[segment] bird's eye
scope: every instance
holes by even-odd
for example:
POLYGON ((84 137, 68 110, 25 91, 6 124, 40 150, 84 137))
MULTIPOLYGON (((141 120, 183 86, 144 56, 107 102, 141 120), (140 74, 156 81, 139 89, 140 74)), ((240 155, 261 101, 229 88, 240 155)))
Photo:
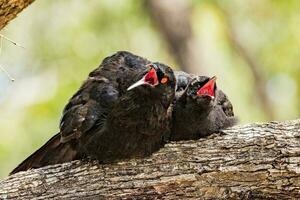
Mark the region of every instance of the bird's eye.
POLYGON ((169 80, 170 79, 166 76, 164 76, 161 80, 160 82, 163 84, 167 83, 169 80))

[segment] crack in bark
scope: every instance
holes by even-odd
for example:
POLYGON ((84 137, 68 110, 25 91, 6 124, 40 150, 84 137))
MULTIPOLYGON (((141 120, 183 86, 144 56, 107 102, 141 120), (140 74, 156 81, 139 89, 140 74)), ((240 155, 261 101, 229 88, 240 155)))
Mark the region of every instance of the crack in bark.
POLYGON ((96 162, 78 161, 31 170, 15 174, 0 182, 0 199, 51 199, 79 199, 83 198, 98 199, 231 199, 300 199, 300 137, 294 137, 300 134, 300 120, 281 122, 273 122, 262 124, 253 124, 234 127, 224 131, 226 135, 216 135, 195 141, 188 141, 172 142, 150 157, 144 159, 130 160, 112 164, 100 165, 96 162))

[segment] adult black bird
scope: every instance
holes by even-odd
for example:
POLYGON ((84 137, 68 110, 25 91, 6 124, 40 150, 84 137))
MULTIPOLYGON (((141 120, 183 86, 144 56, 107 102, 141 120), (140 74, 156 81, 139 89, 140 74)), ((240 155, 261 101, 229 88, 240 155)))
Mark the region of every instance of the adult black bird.
POLYGON ((177 80, 177 86, 175 99, 173 107, 172 120, 171 140, 187 140, 198 139, 219 131, 222 129, 232 126, 238 121, 234 116, 232 104, 227 97, 221 90, 217 89, 216 82, 216 77, 196 76, 188 74, 184 72, 174 72, 177 80))
POLYGON ((38 168, 43 166, 71 161, 77 159, 89 158, 98 160, 103 163, 116 161, 116 160, 147 156, 158 149, 163 146, 170 133, 169 124, 170 116, 167 115, 169 107, 172 102, 175 95, 175 78, 171 68, 161 63, 153 63, 143 58, 130 53, 122 51, 104 59, 102 63, 99 67, 89 74, 88 78, 68 102, 64 109, 60 125, 60 132, 54 136, 43 146, 30 156, 11 172, 11 174, 33 168, 38 168))

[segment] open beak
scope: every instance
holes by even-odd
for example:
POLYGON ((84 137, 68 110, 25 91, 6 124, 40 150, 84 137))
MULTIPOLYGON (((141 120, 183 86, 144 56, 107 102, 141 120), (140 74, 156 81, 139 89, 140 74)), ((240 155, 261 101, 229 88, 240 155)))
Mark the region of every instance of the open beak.
POLYGON ((213 76, 208 82, 197 91, 197 96, 210 96, 212 98, 216 97, 215 96, 215 88, 216 80, 216 76, 213 76))
POLYGON ((154 87, 155 86, 159 84, 158 79, 156 72, 154 68, 151 68, 147 74, 141 79, 127 88, 127 91, 132 90, 132 89, 142 85, 149 85, 154 87))

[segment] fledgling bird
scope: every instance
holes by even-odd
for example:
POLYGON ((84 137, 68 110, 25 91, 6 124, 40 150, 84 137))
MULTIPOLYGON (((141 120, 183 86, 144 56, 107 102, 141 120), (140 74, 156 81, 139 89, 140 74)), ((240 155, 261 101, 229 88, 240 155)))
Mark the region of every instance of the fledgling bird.
POLYGON ((189 140, 198 139, 219 131, 226 128, 234 125, 237 121, 237 120, 234 116, 233 108, 231 103, 225 94, 216 87, 216 77, 196 76, 179 71, 180 72, 174 72, 177 80, 177 88, 173 107, 171 136, 170 139, 175 141, 180 140, 189 140))
POLYGON ((12 171, 11 174, 33 168, 38 168, 47 165, 62 163, 78 159, 90 158, 95 159, 103 163, 111 162, 119 160, 140 157, 144 157, 149 155, 163 146, 170 133, 170 129, 168 124, 171 117, 167 115, 169 107, 172 102, 175 95, 175 77, 171 68, 161 63, 153 63, 141 57, 135 55, 128 52, 122 51, 104 59, 102 63, 99 67, 89 74, 88 78, 82 85, 65 106, 60 124, 60 132, 54 136, 43 146, 30 156, 12 171))

